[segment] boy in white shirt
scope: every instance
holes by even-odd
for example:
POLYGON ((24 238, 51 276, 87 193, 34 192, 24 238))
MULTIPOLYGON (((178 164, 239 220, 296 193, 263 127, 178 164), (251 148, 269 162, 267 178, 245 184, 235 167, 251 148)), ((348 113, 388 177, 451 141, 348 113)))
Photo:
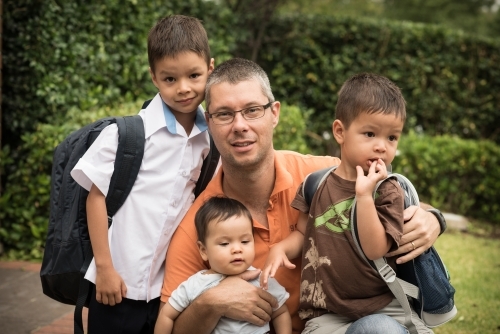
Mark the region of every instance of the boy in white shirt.
POLYGON ((174 231, 193 201, 195 184, 199 177, 203 161, 210 149, 207 126, 200 103, 204 100, 204 91, 207 79, 214 67, 209 48, 207 34, 200 22, 196 18, 174 15, 159 20, 148 35, 148 57, 152 81, 159 91, 147 107, 139 112, 144 122, 146 140, 143 160, 132 190, 122 206, 113 218, 113 223, 109 229, 105 200, 114 168, 118 139, 116 124, 106 127, 71 172, 72 177, 89 192, 87 200, 87 220, 94 258, 84 278, 95 284, 89 305, 88 328, 90 333, 153 333, 160 301, 159 297, 163 280, 165 254, 174 231))
MULTIPOLYGON (((201 257, 210 264, 210 269, 198 272, 185 281, 174 291, 166 304, 161 309, 155 329, 155 334, 170 334, 175 320, 182 311, 203 292, 217 285, 228 276, 238 275, 248 270, 255 270, 251 265, 254 260, 255 254, 253 232, 253 221, 249 210, 239 201, 224 197, 211 197, 200 207, 195 216, 195 225, 198 237, 198 245, 201 257)), ((290 334, 292 330, 291 317, 285 302, 289 297, 288 292, 274 279, 269 279, 268 291, 277 299, 278 307, 273 310, 272 319, 274 329, 276 334, 290 334)), ((270 328, 268 323, 264 326, 257 326, 247 322, 222 317, 212 333, 225 333, 260 334, 269 333, 270 328)), ((248 282, 258 287, 260 286, 259 279, 257 278, 248 282)))

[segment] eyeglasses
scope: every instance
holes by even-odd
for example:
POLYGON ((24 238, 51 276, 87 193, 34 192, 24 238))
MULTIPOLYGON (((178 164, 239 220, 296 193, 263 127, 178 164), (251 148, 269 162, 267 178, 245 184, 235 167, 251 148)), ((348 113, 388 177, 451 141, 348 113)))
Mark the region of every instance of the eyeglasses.
POLYGON ((232 123, 234 119, 237 112, 241 112, 244 119, 249 121, 261 118, 265 115, 265 110, 271 106, 273 102, 269 102, 269 103, 265 105, 261 105, 253 106, 236 111, 225 111, 221 112, 213 113, 206 112, 209 118, 211 118, 215 125, 223 125, 232 123))

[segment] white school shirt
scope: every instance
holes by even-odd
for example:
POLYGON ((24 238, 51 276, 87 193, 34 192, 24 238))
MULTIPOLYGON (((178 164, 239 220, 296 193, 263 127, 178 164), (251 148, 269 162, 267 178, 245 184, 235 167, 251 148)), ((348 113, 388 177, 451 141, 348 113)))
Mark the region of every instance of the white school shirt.
MULTIPOLYGON (((141 110, 139 114, 143 118, 145 127, 145 148, 143 160, 136 180, 128 197, 113 218, 113 222, 107 233, 114 267, 123 279, 127 287, 126 298, 136 300, 150 300, 160 296, 163 281, 166 252, 173 234, 175 230, 194 200, 194 188, 200 174, 203 161, 208 154, 210 145, 208 133, 202 107, 198 108, 195 124, 189 136, 162 100, 158 93, 145 110, 141 110)), ((107 195, 114 164, 118 142, 117 126, 113 124, 105 128, 72 170, 71 177, 88 191, 93 183, 103 194, 107 195)), ((95 284, 96 270, 94 259, 84 277, 95 284)))

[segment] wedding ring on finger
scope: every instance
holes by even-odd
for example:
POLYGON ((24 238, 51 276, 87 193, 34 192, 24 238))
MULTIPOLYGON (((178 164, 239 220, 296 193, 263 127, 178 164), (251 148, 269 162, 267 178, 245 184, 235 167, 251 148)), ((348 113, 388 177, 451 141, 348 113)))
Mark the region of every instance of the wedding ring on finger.
POLYGON ((413 250, 417 249, 416 248, 416 247, 413 241, 411 241, 412 247, 413 245, 413 250))

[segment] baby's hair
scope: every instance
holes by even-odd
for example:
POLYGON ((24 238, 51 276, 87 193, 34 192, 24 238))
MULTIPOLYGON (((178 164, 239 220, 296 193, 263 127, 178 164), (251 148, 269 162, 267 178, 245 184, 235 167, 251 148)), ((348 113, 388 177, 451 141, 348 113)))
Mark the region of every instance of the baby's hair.
POLYGON ((199 56, 205 59, 207 66, 210 64, 210 51, 207 34, 201 22, 197 18, 180 15, 170 15, 159 20, 150 31, 148 37, 148 59, 150 68, 154 72, 156 62, 166 57, 176 58, 181 53, 190 51, 194 52, 199 56))
MULTIPOLYGON (((247 217, 252 226, 252 217, 250 211, 240 202, 234 199, 220 196, 216 196, 210 198, 200 207, 195 216, 195 225, 198 237, 198 241, 205 243, 208 232, 208 228, 211 223, 217 223, 226 220, 231 217, 238 216, 247 217)), ((252 234, 253 232, 253 225, 252 227, 252 234)))
POLYGON ((387 78, 383 76, 371 73, 361 73, 353 76, 344 83, 339 91, 335 117, 342 122, 347 129, 353 121, 362 113, 366 113, 371 114, 375 113, 392 114, 400 118, 404 122, 406 119, 406 103, 399 87, 387 78))

